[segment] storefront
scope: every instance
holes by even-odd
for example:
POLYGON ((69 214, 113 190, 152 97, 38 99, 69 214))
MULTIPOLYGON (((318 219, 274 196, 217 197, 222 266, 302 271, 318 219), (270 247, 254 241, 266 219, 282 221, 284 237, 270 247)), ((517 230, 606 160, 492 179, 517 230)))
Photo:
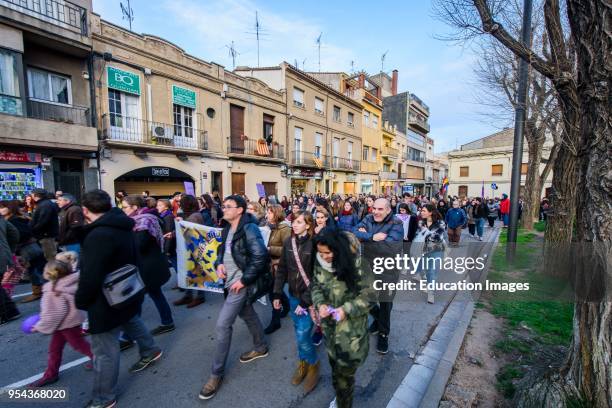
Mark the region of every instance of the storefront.
POLYGON ((374 184, 372 180, 370 179, 361 179, 361 183, 360 181, 361 186, 360 193, 367 194, 373 194, 374 184))
POLYGON ((188 174, 180 170, 169 167, 156 167, 153 166, 136 169, 122 175, 114 180, 114 185, 115 191, 125 190, 130 195, 139 195, 144 191, 148 191, 150 196, 161 198, 162 197, 170 197, 175 192, 180 192, 195 195, 195 180, 188 174))
POLYGON ((322 186, 323 174, 323 170, 315 170, 295 168, 292 168, 287 170, 287 176, 290 180, 291 194, 299 195, 304 194, 309 194, 319 192, 323 190, 322 186))
POLYGON ((42 171, 41 163, 43 159, 41 154, 37 153, 19 152, 4 151, 0 149, 0 200, 22 200, 35 188, 43 188, 42 171))

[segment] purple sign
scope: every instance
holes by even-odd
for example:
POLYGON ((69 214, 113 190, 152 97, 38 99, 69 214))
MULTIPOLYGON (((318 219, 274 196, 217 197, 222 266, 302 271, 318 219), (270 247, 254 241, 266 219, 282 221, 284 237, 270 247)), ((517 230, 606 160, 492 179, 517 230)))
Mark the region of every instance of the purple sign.
POLYGON ((264 184, 256 183, 256 185, 259 197, 264 197, 266 196, 265 189, 263 185, 264 184))
POLYGON ((195 196, 195 192, 193 183, 188 181, 186 181, 184 182, 185 194, 195 196))

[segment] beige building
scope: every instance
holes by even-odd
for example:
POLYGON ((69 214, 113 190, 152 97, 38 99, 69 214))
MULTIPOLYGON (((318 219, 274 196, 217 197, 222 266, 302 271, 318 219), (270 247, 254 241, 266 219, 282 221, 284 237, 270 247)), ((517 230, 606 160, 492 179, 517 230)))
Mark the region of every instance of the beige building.
POLYGON ((176 191, 199 194, 217 191, 223 196, 233 193, 245 194, 251 199, 257 199, 260 187, 268 194, 284 195, 288 190, 287 179, 281 176, 281 166, 286 159, 286 128, 285 101, 283 93, 254 78, 244 78, 225 70, 222 66, 193 57, 174 44, 155 36, 137 34, 103 20, 95 13, 92 18, 96 104, 101 133, 100 171, 103 189, 112 192, 124 190, 131 194, 138 194, 147 189, 152 196, 167 196, 176 191))
POLYGON ((233 72, 239 75, 258 79, 284 94, 287 117, 287 145, 288 159, 285 173, 289 181, 291 193, 317 192, 326 193, 357 193, 359 189, 359 174, 361 163, 362 140, 361 125, 361 107, 359 103, 311 75, 283 62, 279 66, 259 68, 239 67, 233 72))
MULTIPOLYGON (((457 150, 448 152, 449 174, 449 187, 448 194, 463 197, 480 197, 484 188, 484 197, 500 197, 504 193, 509 195, 511 182, 513 139, 513 129, 509 128, 463 145, 457 150)), ((528 151, 525 143, 521 169, 521 190, 524 185, 528 163, 528 151)), ((552 171, 542 187, 545 189, 551 186, 552 171)), ((548 157, 551 147, 545 143, 544 157, 548 157)), ((547 159, 543 159, 540 164, 540 172, 546 164, 547 159)))
POLYGON ((91 29, 91 0, 75 0, 70 2, 0 1, 0 199, 21 199, 35 187, 42 187, 50 191, 60 190, 74 194, 78 199, 84 191, 98 187, 97 155, 98 141, 91 101, 93 72, 90 57, 92 48, 91 29))
POLYGON ((426 159, 425 178, 425 195, 432 197, 439 193, 443 185, 444 178, 448 176, 448 163, 446 155, 436 155, 434 149, 434 139, 427 137, 426 141, 427 143, 426 159))

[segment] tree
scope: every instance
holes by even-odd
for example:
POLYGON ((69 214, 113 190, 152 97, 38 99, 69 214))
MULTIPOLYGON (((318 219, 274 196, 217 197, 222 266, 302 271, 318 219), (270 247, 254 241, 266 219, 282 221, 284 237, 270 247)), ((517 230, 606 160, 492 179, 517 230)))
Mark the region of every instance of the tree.
POLYGON ((573 282, 576 293, 572 342, 566 363, 563 368, 542 379, 523 395, 530 406, 569 406, 572 395, 582 399, 587 406, 612 407, 612 303, 610 299, 612 260, 612 136, 610 118, 610 60, 612 53, 612 32, 610 26, 612 4, 606 0, 567 0, 567 18, 571 32, 571 43, 565 42, 562 8, 558 0, 545 0, 543 6, 546 30, 551 51, 550 56, 542 57, 521 43, 507 31, 497 18, 503 15, 503 2, 490 0, 438 0, 437 4, 443 12, 457 12, 449 20, 472 35, 487 33, 517 56, 529 62, 532 68, 551 80, 557 94, 561 111, 564 136, 554 167, 553 183, 557 196, 553 202, 555 214, 547 228, 546 242, 567 243, 572 238, 573 222, 563 230, 559 227, 564 224, 562 217, 573 221, 576 214, 576 244, 561 246, 569 254, 570 249, 575 248, 570 259, 574 261, 573 282), (580 194, 575 193, 580 187, 580 194))

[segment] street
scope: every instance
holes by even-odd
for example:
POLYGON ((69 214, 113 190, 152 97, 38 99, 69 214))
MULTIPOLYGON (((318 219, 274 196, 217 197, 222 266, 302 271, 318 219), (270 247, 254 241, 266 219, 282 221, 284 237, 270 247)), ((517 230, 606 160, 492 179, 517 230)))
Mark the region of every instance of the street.
MULTIPOLYGON (((137 346, 121 354, 118 405, 125 407, 148 407, 153 400, 160 406, 189 407, 199 404, 214 407, 242 406, 255 407, 326 407, 334 396, 329 365, 323 343, 318 350, 322 362, 320 383, 310 395, 304 396, 301 386, 295 387, 290 384, 290 377, 296 365, 296 348, 292 322, 289 317, 283 319, 281 329, 268 337, 270 344, 270 356, 242 365, 237 358, 252 345, 251 338, 243 322, 238 319, 234 326, 232 346, 227 365, 226 376, 219 392, 213 399, 204 402, 198 399, 199 390, 210 374, 211 356, 215 346, 214 335, 215 320, 222 303, 222 294, 207 294, 206 303, 193 309, 172 306, 176 327, 176 331, 155 337, 164 352, 162 359, 150 368, 138 374, 128 374, 128 367, 138 359, 137 346)), ((370 352, 365 364, 357 371, 355 407, 384 407, 412 365, 415 356, 455 293, 447 292, 437 294, 435 304, 426 304, 426 293, 418 291, 398 292, 394 302, 389 354, 382 356, 375 352, 376 336, 370 336, 370 352)), ((18 386, 20 382, 43 372, 46 366, 48 336, 37 334, 26 335, 20 330, 21 320, 39 311, 37 302, 19 305, 23 318, 4 326, 0 331, 0 369, 1 387, 18 386)), ((49 388, 68 388, 69 401, 53 403, 54 407, 83 407, 90 398, 93 374, 84 370, 84 357, 66 346, 63 360, 64 365, 77 361, 73 366, 60 372, 60 380, 49 388)), ((485 242, 481 243, 470 237, 464 229, 462 239, 466 245, 451 250, 451 257, 490 253, 492 245, 487 240, 494 230, 487 227, 485 231, 485 242)), ((149 328, 155 327, 160 321, 151 299, 145 299, 143 306, 143 319, 149 328)), ((270 307, 257 303, 256 308, 264 326, 269 322, 270 307)), ((170 302, 179 297, 180 292, 169 289, 175 284, 172 278, 165 286, 164 292, 170 302)), ((440 275, 440 282, 459 280, 460 275, 446 273, 440 275)), ((41 404, 21 402, 4 406, 37 406, 41 404)), ((27 292, 29 285, 19 285, 17 293, 27 292)))

